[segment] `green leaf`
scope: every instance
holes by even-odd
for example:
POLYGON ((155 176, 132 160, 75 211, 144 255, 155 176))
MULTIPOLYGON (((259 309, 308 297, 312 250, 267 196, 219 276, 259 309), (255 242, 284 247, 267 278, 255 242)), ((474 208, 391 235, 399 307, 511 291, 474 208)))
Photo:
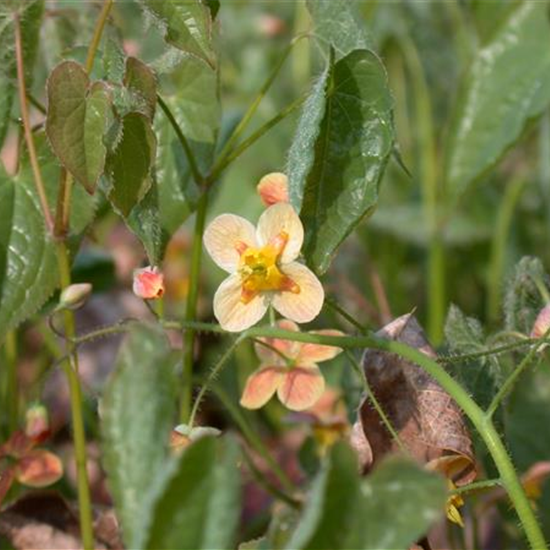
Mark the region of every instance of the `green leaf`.
MULTIPOLYGON (((32 170, 26 154, 22 158, 20 171, 14 179, 9 177, 0 169, 0 343, 4 339, 6 332, 30 317, 42 306, 58 285, 57 261, 54 243, 47 233, 39 200, 36 192, 32 170)), ((36 133, 35 138, 38 160, 47 187, 46 191, 50 204, 54 204, 57 195, 60 169, 47 144, 43 133, 36 133)), ((94 215, 94 207, 91 197, 80 188, 73 188, 70 226, 72 235, 79 235, 91 221, 94 215)))
POLYGON ((329 549, 334 550, 347 548, 343 534, 348 532, 352 525, 358 496, 359 482, 358 466, 355 454, 347 444, 339 443, 333 447, 330 454, 313 482, 309 496, 301 518, 286 548, 290 550, 302 550, 309 549, 314 550, 329 549))
POLYGON ((152 326, 135 324, 121 347, 114 371, 107 385, 101 405, 104 466, 107 472, 109 486, 122 527, 125 544, 127 548, 140 548, 151 516, 152 494, 155 479, 163 475, 167 460, 168 441, 175 409, 175 382, 174 365, 168 340, 160 328, 152 326))
POLYGON ((114 207, 126 218, 132 210, 144 197, 151 186, 151 175, 156 152, 156 137, 146 116, 140 113, 129 113, 122 118, 121 127, 122 136, 116 145, 114 150, 109 152, 107 156, 106 173, 111 185, 109 198, 114 207))
POLYGON ((137 109, 145 114, 152 121, 154 117, 157 99, 157 87, 156 78, 152 70, 146 64, 134 57, 129 57, 126 61, 126 66, 124 78, 124 85, 135 98, 137 104, 142 104, 142 109, 137 109))
POLYGON ((92 195, 95 191, 96 186, 105 166, 106 149, 103 143, 103 138, 106 132, 109 119, 111 101, 107 86, 100 82, 90 83, 87 73, 81 65, 72 61, 64 61, 55 68, 50 75, 47 85, 48 101, 48 113, 46 121, 46 132, 55 153, 65 167, 73 176, 92 195))
POLYGON ((15 32, 13 14, 15 10, 19 12, 26 86, 29 90, 32 83, 33 70, 39 41, 39 35, 44 9, 44 0, 25 0, 11 5, 7 2, 0 5, 0 148, 2 147, 9 125, 16 91, 17 75, 15 48, 15 32))
POLYGON ((395 457, 387 459, 360 484, 360 494, 355 511, 355 521, 343 548, 360 548, 364 550, 406 550, 428 531, 433 524, 442 517, 447 497, 446 483, 442 477, 424 470, 415 463, 407 459, 395 457))
POLYGON ((167 484, 155 502, 152 521, 147 540, 146 548, 152 549, 167 548, 177 548, 183 550, 203 550, 233 548, 241 514, 240 497, 240 475, 238 467, 239 451, 235 441, 228 439, 224 441, 207 436, 201 438, 185 450, 178 463, 166 480, 167 484))
POLYGON ((216 65, 216 57, 212 42, 212 24, 210 8, 199 0, 139 0, 140 3, 162 29, 166 42, 185 52, 193 55, 206 62, 213 69, 216 65))
POLYGON ((356 49, 372 49, 372 41, 366 29, 365 23, 362 19, 355 2, 347 0, 307 0, 307 6, 314 23, 314 34, 326 47, 327 52, 333 46, 337 60, 356 49))
POLYGON ((318 273, 325 273, 338 247, 357 225, 374 211, 378 197, 378 188, 393 146, 392 100, 388 87, 384 67, 376 55, 367 50, 356 50, 330 67, 327 82, 326 100, 322 95, 324 78, 318 82, 303 111, 289 155, 288 169, 291 203, 299 210, 305 229, 304 254, 309 265, 318 273), (321 120, 320 113, 323 109, 324 114, 321 120))
POLYGON ((463 82, 452 121, 446 153, 445 179, 450 197, 456 201, 471 183, 478 179, 501 158, 504 153, 520 138, 528 122, 541 114, 547 107, 550 100, 550 49, 546 47, 550 40, 550 24, 548 20, 548 6, 546 2, 521 2, 511 13, 505 22, 486 45, 479 50, 469 70, 463 77, 463 82))
POLYGON ((134 207, 126 220, 128 227, 138 236, 144 247, 151 265, 159 265, 162 259, 165 247, 168 239, 160 224, 160 217, 158 201, 158 185, 154 179, 152 185, 142 201, 134 207))
MULTIPOLYGON (((501 384, 503 375, 498 360, 494 355, 489 357, 482 357, 460 363, 453 363, 451 369, 455 376, 470 393, 478 405, 484 409, 488 407, 501 384)), ((449 349, 454 354, 467 354, 485 351, 489 348, 485 345, 485 338, 481 324, 477 319, 465 316, 457 306, 451 305, 447 317, 444 330, 449 349)))
POLYGON ((507 330, 520 332, 524 334, 530 334, 539 311, 545 306, 545 301, 541 295, 540 288, 547 293, 550 286, 550 280, 541 262, 538 258, 526 256, 520 260, 516 267, 513 275, 507 285, 504 300, 505 325, 507 330))

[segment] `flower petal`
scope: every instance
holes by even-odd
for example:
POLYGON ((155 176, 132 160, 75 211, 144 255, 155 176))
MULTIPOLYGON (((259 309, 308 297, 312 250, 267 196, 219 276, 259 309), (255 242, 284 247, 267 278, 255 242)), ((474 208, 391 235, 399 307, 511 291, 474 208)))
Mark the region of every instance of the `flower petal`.
POLYGON ((21 483, 27 486, 39 488, 53 484, 61 478, 63 474, 63 466, 61 460, 54 454, 48 451, 41 449, 37 449, 29 452, 18 461, 16 467, 16 479, 21 483))
POLYGON ((256 323, 263 317, 267 310, 268 304, 268 298, 262 294, 257 295, 245 304, 241 299, 241 277, 237 274, 233 274, 223 281, 216 292, 214 298, 214 313, 222 328, 231 332, 238 332, 247 329, 256 323))
POLYGON ((319 313, 322 307, 324 300, 324 291, 322 285, 313 272, 303 265, 296 262, 293 262, 284 266, 283 271, 292 281, 298 285, 300 289, 299 293, 295 293, 290 291, 283 291, 275 293, 273 299, 273 307, 282 315, 298 323, 304 323, 313 320, 319 313))
POLYGON ((236 270, 239 264, 240 256, 237 246, 242 242, 249 247, 257 247, 255 230, 254 226, 247 220, 239 216, 228 214, 224 214, 217 217, 210 223, 206 229, 203 237, 205 246, 208 252, 216 264, 227 272, 232 273, 236 270))
POLYGON ((285 369, 273 366, 269 366, 260 369, 251 375, 247 380, 240 402, 241 406, 250 409, 258 409, 267 403, 277 390, 285 377, 285 369))
POLYGON ((282 403, 291 410, 300 411, 311 407, 320 398, 324 391, 325 387, 325 381, 319 369, 316 365, 293 367, 286 372, 283 382, 277 390, 278 396, 282 403))
MULTIPOLYGON (((274 348, 290 359, 294 359, 297 357, 302 344, 298 342, 274 338, 259 338, 259 340, 274 348)), ((287 364, 282 357, 274 351, 265 346, 257 342, 254 345, 256 353, 261 362, 276 365, 284 366, 287 364)), ((277 321, 277 327, 284 330, 299 332, 299 327, 292 321, 285 319, 277 321)))
POLYGON ((287 233, 288 239, 281 256, 281 262, 284 264, 292 261, 298 257, 303 242, 304 232, 302 224, 298 215, 290 204, 281 202, 271 206, 265 210, 258 221, 257 234, 257 238, 260 246, 264 246, 278 236, 283 232, 287 233))
MULTIPOLYGON (((302 345, 298 358, 298 363, 302 362, 311 364, 312 363, 317 363, 329 360, 337 356, 342 350, 340 347, 316 344, 306 343, 302 345)), ((340 330, 327 329, 316 331, 311 331, 310 334, 316 334, 330 336, 345 336, 340 330)))

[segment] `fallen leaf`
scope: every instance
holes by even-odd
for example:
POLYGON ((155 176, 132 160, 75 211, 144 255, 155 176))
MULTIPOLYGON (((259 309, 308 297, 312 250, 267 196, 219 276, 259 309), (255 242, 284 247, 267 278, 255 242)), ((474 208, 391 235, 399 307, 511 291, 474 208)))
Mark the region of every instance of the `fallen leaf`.
MULTIPOLYGON (((476 478, 475 462, 470 435, 459 408, 448 393, 429 375, 420 367, 392 353, 375 350, 365 350, 362 362, 366 378, 375 396, 403 444, 411 455, 421 463, 444 474, 457 485, 464 485, 476 478)), ((369 399, 366 395, 361 403, 351 436, 352 444, 357 450, 364 472, 368 472, 384 455, 400 449, 369 399)), ((417 320, 411 313, 397 318, 376 334, 381 337, 402 342, 417 349, 433 359, 436 355, 417 320)))

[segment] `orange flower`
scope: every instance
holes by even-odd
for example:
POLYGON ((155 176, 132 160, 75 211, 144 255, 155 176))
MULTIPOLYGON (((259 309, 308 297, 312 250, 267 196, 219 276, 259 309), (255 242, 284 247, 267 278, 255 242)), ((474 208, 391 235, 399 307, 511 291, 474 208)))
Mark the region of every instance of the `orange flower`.
MULTIPOLYGON (((276 392, 279 399, 288 409, 299 411, 309 408, 317 402, 324 392, 325 382, 317 363, 331 359, 340 353, 341 349, 337 347, 315 344, 294 342, 280 339, 262 338, 255 346, 256 352, 261 361, 260 368, 248 378, 240 402, 243 407, 250 409, 257 409, 266 404, 276 392)), ((298 332, 299 328, 295 323, 289 320, 282 320, 277 323, 278 328, 298 332)), ((336 335, 342 335, 341 331, 331 330, 313 331, 309 334, 336 335)))
POLYGON ((133 291, 135 295, 143 299, 156 299, 161 297, 164 293, 164 277, 157 267, 148 266, 144 268, 135 270, 133 280, 133 291))
POLYGON ((279 202, 289 203, 288 188, 288 179, 286 175, 282 173, 275 172, 265 175, 260 181, 257 186, 257 191, 264 205, 270 206, 279 202))
POLYGON ((15 431, 8 440, 0 446, 0 460, 4 458, 8 459, 8 466, 0 471, 0 504, 11 486, 14 480, 29 487, 40 488, 53 484, 63 476, 63 466, 61 460, 54 454, 44 449, 35 449, 36 445, 43 441, 50 434, 46 416, 39 416, 46 412, 35 409, 28 417, 26 431, 15 431))
POLYGON ((217 289, 214 299, 214 313, 223 329, 233 332, 242 331, 258 322, 265 314, 270 304, 282 315, 298 323, 309 322, 318 315, 324 300, 324 291, 317 277, 305 266, 295 261, 299 254, 303 241, 304 232, 300 219, 290 204, 278 203, 264 210, 259 220, 257 229, 246 219, 230 214, 221 215, 214 219, 206 229, 204 237, 205 247, 216 264, 231 275, 217 289))

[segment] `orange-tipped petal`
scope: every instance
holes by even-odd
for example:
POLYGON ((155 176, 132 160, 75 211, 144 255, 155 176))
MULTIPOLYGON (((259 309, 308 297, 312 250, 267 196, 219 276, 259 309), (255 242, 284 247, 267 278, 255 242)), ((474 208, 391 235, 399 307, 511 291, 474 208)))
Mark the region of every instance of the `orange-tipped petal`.
POLYGON ((277 392, 279 398, 284 405, 291 410, 300 411, 308 408, 315 404, 318 399, 322 396, 325 388, 325 381, 318 367, 314 365, 294 367, 286 371, 284 379, 277 392))
POLYGON ((16 477, 19 482, 24 485, 37 488, 44 487, 52 484, 59 480, 63 474, 63 466, 61 460, 54 454, 48 451, 40 449, 36 449, 29 452, 17 462, 16 469, 16 477))
POLYGON ((234 273, 238 268, 241 254, 249 247, 256 247, 256 231, 253 225, 247 220, 239 216, 228 214, 224 214, 215 218, 208 226, 205 231, 203 239, 205 247, 214 262, 221 268, 230 273, 234 273))
MULTIPOLYGON (((306 343, 302 345, 298 358, 298 363, 302 362, 310 364, 313 363, 318 363, 329 360, 337 356, 343 349, 334 346, 306 343)), ((316 334, 328 336, 341 336, 345 335, 341 331, 330 329, 323 329, 325 330, 313 331, 309 334, 316 334)))
POLYGON ((285 371, 282 367, 269 366, 260 369, 251 375, 247 380, 240 402, 241 406, 250 409, 257 409, 265 405, 278 389, 285 377, 285 371))
POLYGON ((274 172, 266 175, 262 178, 257 186, 257 191, 264 205, 269 206, 281 202, 289 203, 288 186, 288 179, 286 175, 278 172, 274 172))
POLYGON ((314 319, 319 313, 322 307, 324 300, 324 291, 320 282, 314 274, 305 266, 297 262, 293 262, 283 266, 282 271, 298 285, 299 289, 298 293, 288 291, 276 292, 273 298, 273 306, 283 316, 298 323, 305 323, 314 319))
POLYGON ((216 292, 214 298, 214 313, 222 328, 231 332, 240 332, 254 325, 263 317, 267 310, 268 304, 267 296, 258 294, 245 304, 242 300, 242 282, 239 274, 233 274, 223 281, 216 292))
MULTIPOLYGON (((281 353, 288 359, 295 359, 298 355, 299 351, 301 347, 301 343, 288 340, 273 338, 259 338, 260 341, 267 344, 281 353)), ((280 355, 266 346, 256 342, 255 347, 256 354, 262 363, 267 363, 273 365, 279 365, 284 366, 286 363, 280 355)), ((292 321, 285 319, 277 321, 277 327, 281 329, 295 332, 299 332, 299 327, 292 321)))
POLYGON ((290 204, 286 203, 277 203, 266 209, 260 217, 257 229, 257 238, 260 246, 265 246, 270 243, 276 242, 281 234, 286 234, 287 241, 280 257, 281 262, 284 264, 292 261, 298 257, 303 241, 304 232, 302 224, 298 215, 290 204))
POLYGON ((159 299, 164 293, 164 277, 158 268, 149 266, 142 269, 138 269, 134 271, 133 282, 133 291, 135 295, 143 299, 159 299))

